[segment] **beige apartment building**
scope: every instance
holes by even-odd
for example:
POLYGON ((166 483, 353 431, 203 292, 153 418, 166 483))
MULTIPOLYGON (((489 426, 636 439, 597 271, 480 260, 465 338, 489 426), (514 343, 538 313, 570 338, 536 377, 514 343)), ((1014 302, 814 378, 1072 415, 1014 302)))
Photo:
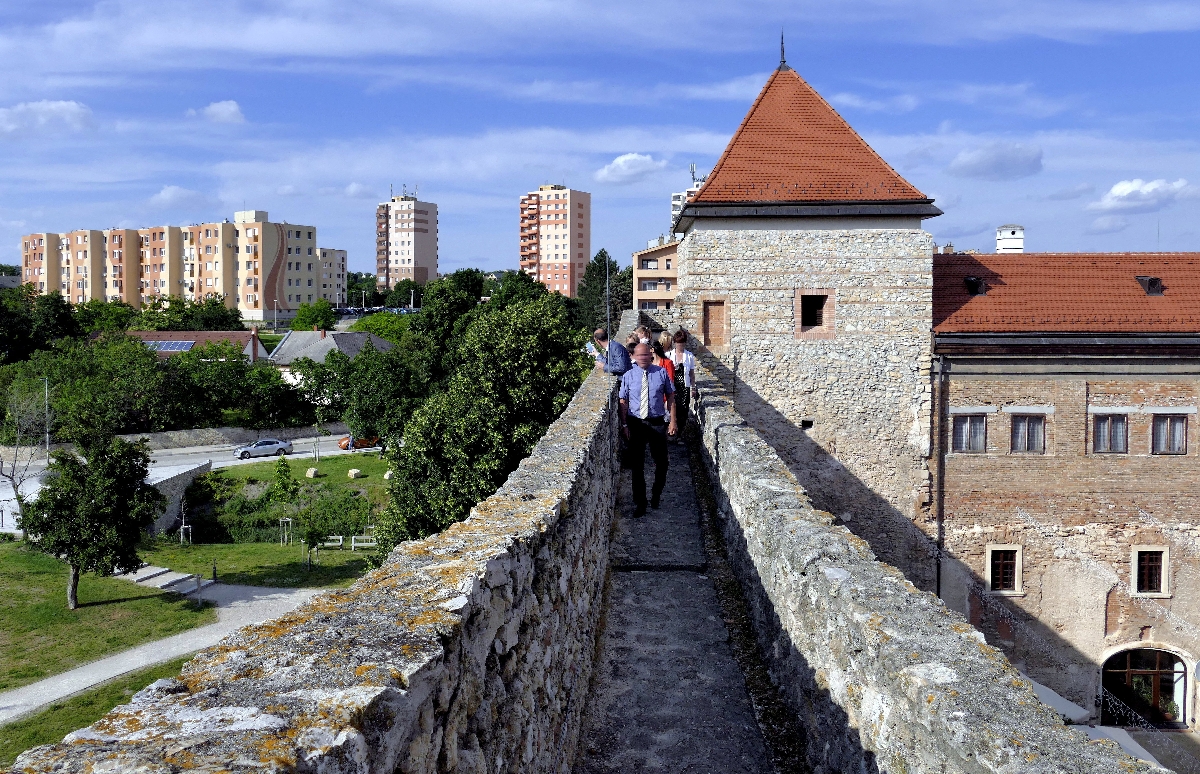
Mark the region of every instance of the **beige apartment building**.
POLYGON ((632 253, 634 293, 633 297, 634 309, 653 310, 671 309, 678 289, 676 262, 677 240, 665 236, 650 240, 647 249, 632 253))
POLYGON ((544 185, 520 198, 520 269, 544 284, 551 290, 572 297, 576 295, 579 282, 583 277, 591 252, 590 193, 570 189, 562 185, 544 185))
POLYGON ((62 233, 38 233, 22 236, 22 273, 24 282, 33 283, 39 292, 60 291, 72 304, 95 300, 120 300, 138 307, 160 296, 177 296, 197 301, 215 295, 224 297, 228 306, 238 308, 246 320, 261 320, 274 316, 292 317, 299 304, 325 298, 334 303, 344 299, 346 251, 317 249, 316 227, 271 222, 266 211, 235 212, 234 221, 137 229, 78 230, 62 233))
POLYGON ((376 214, 377 222, 377 285, 382 289, 391 289, 399 282, 406 279, 424 284, 438 277, 438 213, 436 203, 419 201, 414 195, 402 194, 378 205, 376 214))

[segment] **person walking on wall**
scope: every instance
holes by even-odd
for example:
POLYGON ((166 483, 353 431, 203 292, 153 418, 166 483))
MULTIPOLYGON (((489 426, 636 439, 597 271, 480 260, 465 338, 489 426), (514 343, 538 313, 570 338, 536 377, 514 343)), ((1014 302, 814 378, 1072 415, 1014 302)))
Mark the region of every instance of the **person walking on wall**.
POLYGON ((686 349, 688 338, 687 331, 681 328, 670 338, 672 347, 668 353, 668 357, 675 367, 676 402, 678 406, 678 417, 681 424, 687 421, 690 393, 695 383, 695 356, 686 349))
POLYGON ((634 366, 622 376, 619 394, 622 433, 629 443, 628 453, 632 468, 632 492, 635 505, 635 516, 640 517, 646 513, 645 450, 648 444, 655 466, 655 474, 650 506, 657 509, 665 486, 668 464, 667 438, 677 434, 676 409, 674 398, 675 389, 664 368, 653 365, 653 350, 648 344, 638 344, 633 355, 634 366), (669 423, 665 419, 669 411, 669 423))
POLYGON ((629 351, 621 344, 615 341, 610 341, 606 330, 601 328, 594 331, 594 346, 597 351, 596 367, 608 373, 619 376, 624 374, 631 368, 632 364, 629 351))

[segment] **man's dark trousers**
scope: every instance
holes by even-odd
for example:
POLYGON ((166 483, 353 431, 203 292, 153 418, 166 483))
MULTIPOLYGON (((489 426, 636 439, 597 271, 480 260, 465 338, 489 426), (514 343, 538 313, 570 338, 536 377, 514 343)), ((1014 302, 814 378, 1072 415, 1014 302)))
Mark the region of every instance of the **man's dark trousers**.
POLYGON ((644 420, 630 414, 627 419, 630 435, 629 457, 632 470, 632 484, 634 504, 644 509, 646 505, 645 458, 645 447, 649 445, 650 453, 656 467, 652 496, 657 502, 665 486, 668 466, 667 425, 664 417, 654 417, 644 420))

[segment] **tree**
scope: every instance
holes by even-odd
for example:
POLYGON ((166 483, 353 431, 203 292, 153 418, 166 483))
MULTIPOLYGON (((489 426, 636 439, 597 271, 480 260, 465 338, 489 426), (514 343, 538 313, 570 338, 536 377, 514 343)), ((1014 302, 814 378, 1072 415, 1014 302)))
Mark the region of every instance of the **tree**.
POLYGON ((189 427, 211 426, 218 423, 224 410, 241 408, 245 400, 246 378, 250 366, 240 347, 228 342, 210 342, 170 357, 160 364, 165 373, 165 385, 171 407, 172 422, 189 427))
POLYGON ((93 299, 74 307, 75 320, 84 334, 100 332, 126 331, 138 315, 138 310, 123 301, 106 301, 98 299, 93 299))
MULTIPOLYGON (((47 432, 50 419, 46 405, 43 384, 27 381, 9 384, 2 392, 6 397, 4 423, 0 430, 0 438, 10 449, 0 446, 0 479, 8 482, 15 495, 19 495, 30 477, 32 464, 37 448, 47 432)), ((23 497, 17 496, 16 501, 19 514, 23 509, 23 497)))
POLYGON ((384 547, 403 539, 423 537, 465 517, 472 505, 492 493, 529 452, 569 401, 588 371, 589 361, 582 348, 586 334, 570 325, 562 296, 545 294, 534 300, 518 301, 506 307, 485 310, 470 324, 457 351, 459 360, 445 391, 431 397, 414 413, 404 431, 404 443, 389 450, 392 467, 391 504, 381 519, 377 535, 384 547))
POLYGON ((261 362, 249 368, 246 375, 245 418, 246 426, 261 429, 304 425, 312 420, 311 408, 301 402, 299 393, 293 385, 289 384, 275 367, 261 362))
POLYGON ((37 295, 33 301, 32 317, 33 338, 46 346, 59 339, 79 336, 81 331, 74 318, 71 306, 58 291, 37 295))
POLYGON ((24 285, 18 288, 0 289, 0 331, 4 331, 0 338, 0 364, 17 362, 26 359, 35 350, 46 344, 34 339, 32 314, 34 300, 37 294, 32 285, 24 285))
POLYGON ((130 323, 129 328, 135 330, 173 331, 200 330, 244 330, 240 310, 227 307, 223 296, 213 294, 200 301, 193 301, 177 296, 157 296, 149 300, 130 323))
POLYGON ((408 331, 397 346, 385 352, 375 349, 369 342, 352 360, 339 352, 330 352, 325 362, 339 374, 339 390, 345 405, 343 419, 355 436, 396 439, 403 433, 406 422, 426 398, 432 385, 434 352, 426 339, 408 331))
POLYGON ((577 294, 579 305, 578 320, 589 331, 602 327, 608 327, 610 318, 613 328, 618 324, 621 312, 632 307, 632 266, 623 273, 615 260, 611 258, 605 249, 601 249, 588 265, 578 287, 577 294), (607 303, 611 289, 611 306, 607 303))
POLYGON ((403 279, 396 283, 390 293, 387 294, 384 305, 391 308, 421 308, 423 293, 423 285, 409 279, 403 279))
POLYGON ((305 302, 300 304, 295 317, 291 325, 291 330, 310 330, 314 329, 325 330, 333 329, 336 324, 336 316, 329 301, 325 299, 320 299, 311 303, 305 302))
POLYGON ((429 283, 426 287, 423 307, 410 324, 411 331, 427 338, 434 350, 436 367, 434 378, 439 381, 453 371, 457 358, 455 351, 457 341, 476 313, 478 298, 465 291, 456 283, 448 278, 429 283))
POLYGON ((0 264, 0 276, 21 276, 21 271, 20 266, 16 265, 0 264))
POLYGON ((373 307, 382 305, 386 297, 378 291, 376 276, 372 273, 347 272, 347 303, 351 306, 358 306, 373 307))
POLYGON ((404 334, 409 328, 411 315, 398 314, 390 312, 381 312, 362 317, 347 329, 352 332, 368 332, 395 344, 399 344, 404 334))
POLYGON ((38 551, 64 559, 69 569, 67 592, 68 609, 75 610, 78 605, 77 593, 80 574, 88 571, 103 575, 135 569, 141 564, 136 549, 144 531, 151 525, 165 503, 163 495, 145 482, 150 457, 145 446, 113 438, 88 448, 86 462, 72 452, 60 450, 53 453, 44 484, 36 500, 25 507, 19 521, 27 543, 38 551))
POLYGON ((275 465, 273 481, 269 490, 271 499, 277 502, 290 502, 296 499, 300 491, 300 482, 293 477, 288 459, 280 456, 275 465))
POLYGON ((548 294, 546 286, 525 272, 512 271, 504 274, 499 284, 489 299, 487 306, 491 309, 503 308, 519 301, 532 301, 548 294))

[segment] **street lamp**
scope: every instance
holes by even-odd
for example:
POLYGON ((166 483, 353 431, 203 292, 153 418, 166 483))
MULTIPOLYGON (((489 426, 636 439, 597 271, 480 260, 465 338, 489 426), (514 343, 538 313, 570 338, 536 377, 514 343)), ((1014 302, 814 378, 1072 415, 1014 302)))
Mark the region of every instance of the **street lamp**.
POLYGON ((277 333, 278 325, 278 318, 279 304, 277 299, 274 299, 274 332, 277 333))

